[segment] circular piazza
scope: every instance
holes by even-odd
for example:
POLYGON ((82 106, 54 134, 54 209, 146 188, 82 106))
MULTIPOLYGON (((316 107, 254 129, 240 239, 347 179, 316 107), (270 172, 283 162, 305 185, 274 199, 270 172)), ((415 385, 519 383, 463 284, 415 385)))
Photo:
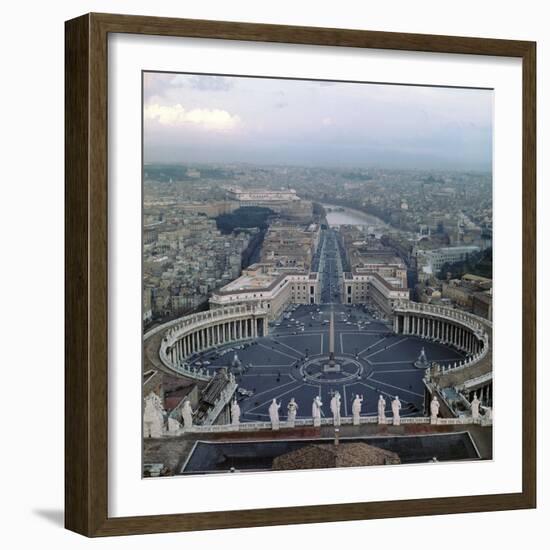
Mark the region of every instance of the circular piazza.
POLYGON ((403 405, 402 416, 423 415, 424 397, 424 370, 416 368, 415 363, 424 348, 427 360, 449 367, 464 360, 466 353, 449 344, 427 340, 419 336, 394 333, 391 325, 381 321, 375 313, 362 306, 332 304, 291 306, 280 321, 269 324, 269 335, 214 347, 196 355, 190 364, 191 368, 215 371, 223 367, 234 374, 238 387, 236 395, 240 405, 242 423, 269 420, 268 408, 273 399, 281 402, 281 418, 285 418, 287 402, 293 397, 298 405, 297 417, 311 418, 311 405, 315 396, 320 396, 324 405, 322 414, 330 416, 328 404, 337 390, 342 397, 342 415, 351 415, 351 404, 356 394, 363 396, 363 415, 376 415, 379 395, 385 396, 389 415, 391 398, 398 395, 403 405), (334 318, 334 361, 338 368, 327 368, 330 358, 331 312, 334 318))

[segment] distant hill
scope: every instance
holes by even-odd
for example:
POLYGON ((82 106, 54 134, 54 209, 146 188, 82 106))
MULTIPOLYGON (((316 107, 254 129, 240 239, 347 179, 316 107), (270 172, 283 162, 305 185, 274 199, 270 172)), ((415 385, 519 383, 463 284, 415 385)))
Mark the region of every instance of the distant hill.
POLYGON ((204 166, 192 166, 172 164, 148 164, 144 166, 144 177, 152 180, 161 182, 180 181, 199 181, 201 178, 226 180, 234 175, 230 172, 221 168, 204 166), (194 172, 198 170, 200 173, 200 178, 194 175, 188 174, 188 171, 194 172))

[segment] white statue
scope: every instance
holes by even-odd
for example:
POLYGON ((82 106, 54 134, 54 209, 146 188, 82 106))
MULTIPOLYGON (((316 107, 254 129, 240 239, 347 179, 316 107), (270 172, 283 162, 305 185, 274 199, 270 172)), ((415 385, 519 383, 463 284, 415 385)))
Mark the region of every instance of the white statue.
POLYGON ((330 407, 333 417, 333 422, 335 426, 340 426, 340 417, 341 399, 340 395, 338 391, 336 391, 333 396, 330 403, 330 407))
POLYGON ((143 432, 145 438, 157 438, 162 436, 164 425, 163 411, 160 398, 156 393, 152 392, 145 398, 145 404, 143 416, 143 432))
POLYGON ((360 423, 360 416, 363 399, 363 398, 362 394, 360 397, 357 393, 353 401, 352 405, 353 425, 359 425, 360 423))
POLYGON ((278 430, 279 428, 279 409, 281 405, 281 402, 277 403, 276 399, 274 397, 269 408, 269 414, 273 430, 278 430))
POLYGON ((232 402, 231 407, 231 422, 233 426, 239 426, 240 420, 240 415, 241 411, 236 399, 235 398, 232 402))
POLYGON ((393 425, 400 425, 400 414, 401 404, 398 396, 395 396, 395 397, 391 404, 393 417, 393 425))
POLYGON ((172 417, 168 417, 168 429, 169 433, 174 434, 178 432, 181 428, 181 424, 176 419, 172 417))
POLYGON ((385 423, 386 418, 385 411, 386 405, 386 401, 382 394, 380 394, 378 402, 378 422, 381 424, 385 423))
POLYGON ((437 418, 439 414, 440 404, 435 394, 430 404, 431 421, 432 423, 436 423, 437 422, 437 418))
POLYGON ((480 408, 481 402, 478 398, 476 392, 473 399, 471 403, 471 410, 472 418, 477 420, 480 416, 480 408))
POLYGON ((319 427, 321 424, 321 411, 322 403, 320 397, 321 396, 316 396, 313 401, 312 407, 312 411, 313 423, 315 427, 319 427))
POLYGON ((287 421, 290 427, 294 427, 298 408, 298 406, 296 402, 294 397, 293 396, 287 406, 287 421))
POLYGON ((183 418, 184 429, 188 429, 192 428, 193 422, 193 416, 194 412, 192 409, 190 401, 186 398, 182 407, 181 412, 182 420, 183 418))

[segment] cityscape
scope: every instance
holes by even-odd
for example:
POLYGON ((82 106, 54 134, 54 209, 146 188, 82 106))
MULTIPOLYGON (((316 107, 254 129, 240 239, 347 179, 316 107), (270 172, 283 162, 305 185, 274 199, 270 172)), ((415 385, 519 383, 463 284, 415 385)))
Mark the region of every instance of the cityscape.
POLYGON ((159 73, 144 76, 143 252, 143 476, 151 477, 492 459, 493 390, 492 343, 492 199, 490 90, 465 91, 419 91, 406 88, 380 96, 380 85, 323 85, 317 82, 159 73), (347 135, 370 123, 363 151, 346 143, 347 135), (378 120, 369 109, 349 117, 345 109, 383 99, 378 120), (392 113, 409 113, 392 150, 392 113), (320 111, 321 137, 311 127, 310 102, 320 111), (285 119, 293 134, 293 147, 275 146, 284 136, 285 119), (275 116, 296 101, 302 118, 275 116), (415 109, 429 130, 417 136, 415 109), (460 119, 456 136, 448 114, 450 107, 460 119), (403 147, 416 135, 419 151, 403 147), (268 96, 274 111, 261 109, 268 96), (378 123, 380 137, 371 142, 378 123), (296 137, 308 135, 307 146, 296 137))

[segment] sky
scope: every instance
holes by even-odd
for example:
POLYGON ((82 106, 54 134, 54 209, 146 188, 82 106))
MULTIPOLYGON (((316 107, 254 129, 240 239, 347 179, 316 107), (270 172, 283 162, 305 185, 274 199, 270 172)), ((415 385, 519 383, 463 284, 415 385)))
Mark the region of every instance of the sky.
POLYGON ((144 161, 168 163, 243 163, 274 165, 472 170, 490 170, 492 162, 492 126, 493 94, 491 90, 461 89, 362 83, 165 73, 144 73, 144 161))

